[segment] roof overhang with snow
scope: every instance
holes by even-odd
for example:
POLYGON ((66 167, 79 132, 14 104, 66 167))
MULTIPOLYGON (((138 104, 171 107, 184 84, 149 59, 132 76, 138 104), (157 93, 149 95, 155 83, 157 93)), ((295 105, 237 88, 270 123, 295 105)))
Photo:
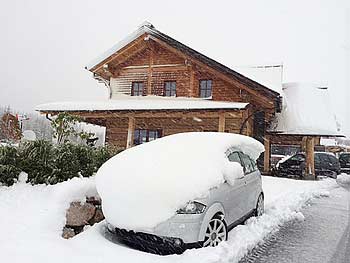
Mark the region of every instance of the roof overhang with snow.
POLYGON ((64 112, 82 112, 113 111, 156 111, 187 110, 244 110, 248 105, 248 103, 236 102, 221 102, 202 99, 176 98, 170 98, 151 96, 138 97, 120 96, 122 98, 99 101, 76 101, 56 102, 37 105, 36 110, 43 113, 64 112))
POLYGON ((308 136, 335 137, 343 137, 337 125, 336 117, 333 111, 329 96, 328 89, 319 85, 310 83, 287 83, 283 85, 282 94, 284 101, 282 111, 281 113, 277 113, 268 133, 275 135, 308 136))

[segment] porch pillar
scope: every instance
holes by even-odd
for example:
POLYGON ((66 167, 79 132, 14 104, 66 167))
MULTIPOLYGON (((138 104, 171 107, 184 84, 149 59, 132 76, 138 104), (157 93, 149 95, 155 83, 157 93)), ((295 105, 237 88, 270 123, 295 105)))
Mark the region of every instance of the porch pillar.
POLYGON ((135 118, 133 117, 129 117, 128 126, 128 130, 127 141, 126 148, 129 148, 133 146, 134 137, 135 123, 135 118))
POLYGON ((305 179, 316 180, 315 176, 314 157, 314 139, 313 137, 309 137, 307 136, 305 140, 306 142, 306 147, 305 151, 306 155, 305 177, 305 179))
POLYGON ((264 173, 269 173, 270 171, 270 159, 271 155, 270 146, 270 136, 268 135, 267 134, 264 138, 264 145, 265 149, 264 156, 264 173))
POLYGON ((225 132, 225 114, 224 112, 220 112, 219 115, 219 121, 218 132, 225 132))

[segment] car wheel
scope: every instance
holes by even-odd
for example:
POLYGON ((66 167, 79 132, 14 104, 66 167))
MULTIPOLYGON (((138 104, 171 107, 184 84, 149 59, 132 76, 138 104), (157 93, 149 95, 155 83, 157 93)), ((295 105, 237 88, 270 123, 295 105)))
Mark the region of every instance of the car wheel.
POLYGON ((219 216, 214 216, 209 222, 205 235, 204 241, 203 243, 203 247, 209 247, 209 246, 213 247, 217 246, 220 242, 228 240, 227 239, 228 234, 227 227, 227 226, 224 220, 219 216))
POLYGON ((255 216, 261 216, 264 212, 264 198, 263 194, 260 194, 258 199, 257 202, 255 212, 255 216))

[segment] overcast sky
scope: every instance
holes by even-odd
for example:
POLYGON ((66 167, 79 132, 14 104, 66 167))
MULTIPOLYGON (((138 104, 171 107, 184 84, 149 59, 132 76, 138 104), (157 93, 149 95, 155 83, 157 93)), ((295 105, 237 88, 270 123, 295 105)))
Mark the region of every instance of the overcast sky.
POLYGON ((349 0, 296 0, 286 1, 280 0, 232 1, 169 1, 161 0, 157 1, 79 0, 75 1, 21 0, 2 1, 0 13, 0 57, 1 61, 0 96, 0 105, 9 105, 16 110, 33 112, 35 105, 51 101, 103 99, 107 97, 107 90, 96 82, 84 66, 107 49, 133 31, 145 20, 151 22, 156 28, 199 51, 229 66, 242 65, 255 65, 284 62, 284 82, 299 81, 314 81, 328 84, 337 115, 346 133, 350 135, 350 11, 349 0))

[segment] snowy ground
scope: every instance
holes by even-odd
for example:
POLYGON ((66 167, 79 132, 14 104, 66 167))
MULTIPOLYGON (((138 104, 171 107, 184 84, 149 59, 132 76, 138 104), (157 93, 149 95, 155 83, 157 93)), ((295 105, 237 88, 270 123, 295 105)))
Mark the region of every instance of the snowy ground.
POLYGON ((103 223, 96 225, 73 239, 65 240, 60 237, 61 230, 65 222, 65 209, 69 206, 69 202, 75 200, 83 200, 85 195, 95 195, 94 179, 75 179, 52 186, 32 186, 23 183, 19 183, 11 187, 0 187, 0 209, 1 213, 0 220, 0 249, 2 262, 54 262, 110 262, 114 261, 121 262, 221 262, 236 262, 250 249, 259 243, 263 242, 263 238, 275 231, 284 223, 291 220, 305 220, 303 215, 299 210, 313 198, 328 196, 333 188, 338 187, 335 180, 329 179, 315 182, 311 181, 300 181, 269 177, 263 177, 263 185, 266 197, 266 212, 262 217, 250 219, 246 225, 238 226, 230 232, 228 241, 215 248, 195 249, 186 251, 183 255, 159 256, 145 253, 108 241, 101 233, 103 229, 103 223))

